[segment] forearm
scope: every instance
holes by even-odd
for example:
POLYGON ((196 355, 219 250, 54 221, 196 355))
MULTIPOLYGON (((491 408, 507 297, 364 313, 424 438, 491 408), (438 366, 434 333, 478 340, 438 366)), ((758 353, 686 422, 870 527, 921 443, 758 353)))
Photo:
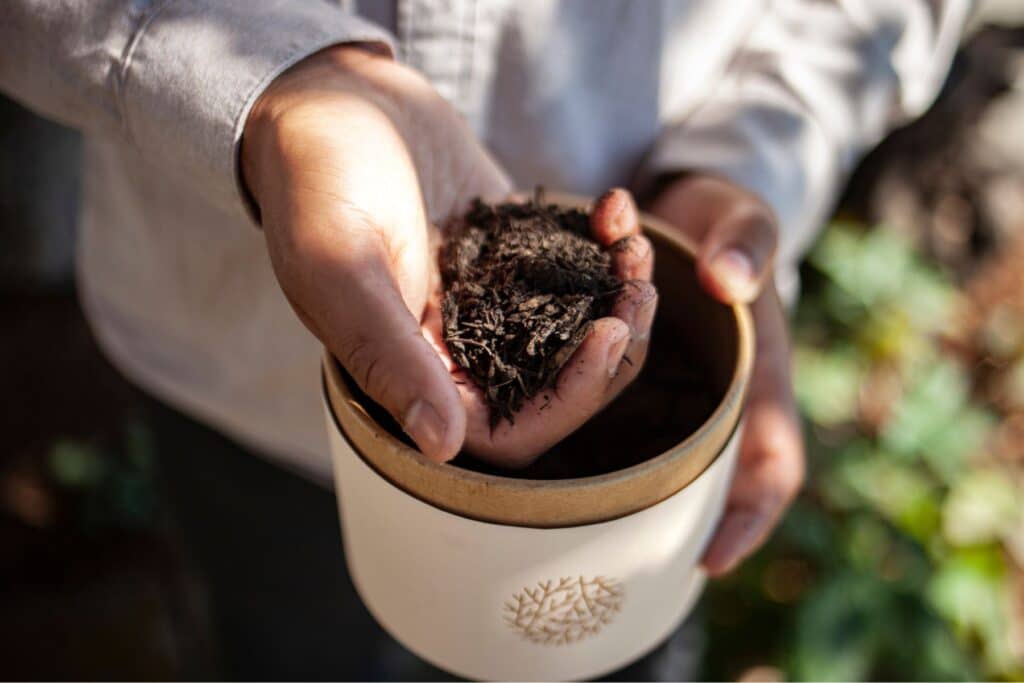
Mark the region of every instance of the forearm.
POLYGON ((122 141, 174 178, 193 187, 208 200, 233 212, 242 210, 237 173, 237 148, 245 119, 254 101, 273 78, 291 65, 326 46, 344 42, 375 42, 388 51, 389 36, 383 31, 328 2, 294 2, 287 0, 184 0, 142 3, 129 0, 5 0, 0 17, 0 39, 5 46, 0 63, 0 89, 25 105, 65 124, 122 141))

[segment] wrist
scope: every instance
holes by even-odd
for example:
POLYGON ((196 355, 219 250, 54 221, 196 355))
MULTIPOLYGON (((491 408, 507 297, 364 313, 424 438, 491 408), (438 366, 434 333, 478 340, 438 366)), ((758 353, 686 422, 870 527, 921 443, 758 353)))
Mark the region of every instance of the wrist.
POLYGON ((305 58, 276 77, 259 97, 248 114, 240 142, 240 157, 241 177, 246 190, 258 205, 262 190, 261 171, 272 157, 277 157, 281 150, 280 124, 283 118, 303 104, 317 99, 318 83, 321 89, 328 84, 336 85, 342 79, 353 81, 351 90, 358 90, 354 82, 382 68, 381 64, 394 64, 388 47, 379 43, 340 43, 321 50, 305 58))

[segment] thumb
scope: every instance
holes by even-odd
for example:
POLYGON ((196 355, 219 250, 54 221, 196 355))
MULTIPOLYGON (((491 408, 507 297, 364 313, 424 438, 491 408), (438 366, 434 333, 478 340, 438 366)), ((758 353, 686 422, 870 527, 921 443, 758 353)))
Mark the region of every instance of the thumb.
POLYGON ((703 241, 698 256, 698 274, 704 286, 717 298, 728 303, 740 302, 749 303, 757 297, 772 271, 777 241, 777 231, 773 214, 765 207, 756 202, 739 201, 727 210, 712 224, 703 241))
POLYGON ((335 314, 329 317, 323 340, 364 392, 388 411, 428 458, 442 462, 453 458, 460 450, 465 437, 466 417, 454 380, 435 349, 423 335, 419 323, 407 307, 390 272, 380 264, 360 268, 362 285, 356 284, 338 299, 335 314))
POLYGON ((466 415, 455 383, 438 353, 423 335, 419 321, 408 308, 397 283, 387 249, 376 240, 356 240, 330 240, 296 261, 296 277, 282 279, 286 294, 301 319, 326 346, 366 394, 389 412, 428 458, 437 461, 450 460, 461 449, 466 429, 466 415))

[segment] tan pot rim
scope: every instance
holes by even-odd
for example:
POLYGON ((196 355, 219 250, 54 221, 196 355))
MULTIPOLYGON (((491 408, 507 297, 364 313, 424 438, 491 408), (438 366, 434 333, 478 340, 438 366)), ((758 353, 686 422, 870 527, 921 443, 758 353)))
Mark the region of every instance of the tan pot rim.
MULTIPOLYGON (((422 501, 460 516, 492 523, 541 528, 576 526, 607 521, 643 510, 678 492, 700 475, 718 457, 738 426, 754 361, 754 329, 749 309, 744 305, 730 306, 736 326, 738 342, 733 374, 722 400, 705 423, 674 447, 636 465, 597 476, 552 480, 532 480, 481 473, 431 461, 380 426, 356 399, 331 354, 325 351, 323 362, 323 389, 333 422, 358 455, 381 476, 400 489, 422 501)), ((652 215, 641 214, 645 232, 692 258, 695 250, 677 231, 652 215)), ((590 202, 570 195, 548 194, 545 201, 584 208, 590 202)))

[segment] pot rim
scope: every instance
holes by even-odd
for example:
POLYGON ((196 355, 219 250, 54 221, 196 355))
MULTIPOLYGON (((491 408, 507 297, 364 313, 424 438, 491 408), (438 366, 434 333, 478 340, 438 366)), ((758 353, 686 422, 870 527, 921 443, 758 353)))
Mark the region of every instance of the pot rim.
MULTIPOLYGON (((536 480, 482 473, 430 460, 379 425, 357 401, 339 369, 337 360, 325 348, 322 371, 324 399, 334 425, 359 457, 385 480, 421 501, 457 515, 486 522, 538 528, 567 527, 608 521, 646 509, 681 491, 715 461, 739 425, 753 367, 755 349, 754 328, 749 308, 743 304, 729 305, 737 330, 736 356, 732 375, 724 395, 707 420, 673 447, 632 466, 599 475, 564 479, 536 480), (666 473, 679 474, 670 489, 637 496, 644 491, 636 485, 655 482, 666 473), (597 506, 592 515, 572 508, 589 501, 597 506), (622 501, 611 505, 598 502, 610 495, 622 501), (692 463, 700 451, 708 451, 696 466, 692 463), (378 452, 368 456, 368 451, 387 450, 382 460, 378 452), (489 506, 486 496, 498 504, 489 506)), ((667 223, 647 214, 639 216, 644 230, 692 259, 696 256, 693 244, 667 223)), ((592 202, 579 197, 557 193, 546 193, 545 202, 586 209, 592 202)))

